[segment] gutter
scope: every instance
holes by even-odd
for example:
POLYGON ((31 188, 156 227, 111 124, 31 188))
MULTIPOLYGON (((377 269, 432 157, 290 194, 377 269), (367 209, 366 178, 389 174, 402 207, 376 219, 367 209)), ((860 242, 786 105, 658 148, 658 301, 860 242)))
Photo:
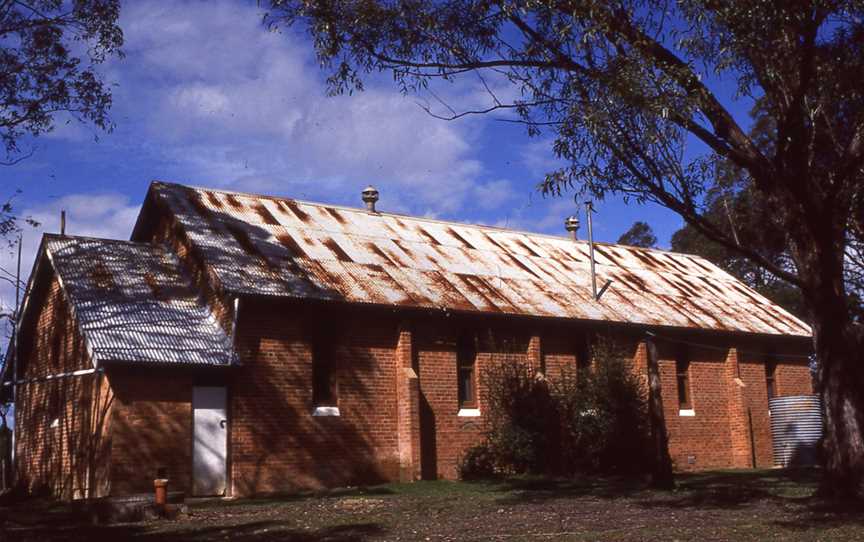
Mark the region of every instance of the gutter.
POLYGON ((103 369, 94 369, 86 369, 63 373, 31 378, 29 379, 15 380, 2 383, 2 386, 15 386, 36 383, 73 377, 84 376, 103 372, 103 369))

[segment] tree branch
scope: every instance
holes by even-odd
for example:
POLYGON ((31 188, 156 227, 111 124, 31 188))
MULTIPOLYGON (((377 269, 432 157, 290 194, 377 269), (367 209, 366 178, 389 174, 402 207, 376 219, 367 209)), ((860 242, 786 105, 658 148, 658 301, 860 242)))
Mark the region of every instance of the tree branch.
POLYGON ((367 51, 370 55, 382 62, 390 64, 390 66, 381 66, 386 69, 394 67, 409 67, 422 69, 453 70, 453 74, 485 68, 504 67, 523 67, 546 68, 557 68, 554 64, 548 62, 521 60, 511 60, 503 59, 495 60, 448 63, 444 62, 416 62, 403 59, 393 58, 369 48, 367 51))
MULTIPOLYGON (((728 148, 722 153, 739 165, 751 171, 755 180, 765 186, 770 186, 776 181, 771 173, 772 169, 769 162, 761 153, 752 141, 743 131, 728 111, 702 82, 691 67, 670 50, 635 26, 623 10, 619 10, 614 14, 608 14, 606 20, 613 32, 623 38, 634 48, 648 58, 653 59, 663 71, 680 85, 685 92, 696 98, 701 111, 712 125, 716 137, 728 143, 728 148)), ((575 9, 571 2, 558 2, 558 9, 570 16, 575 9)), ((701 140, 706 134, 703 130, 690 132, 701 140)), ((704 141, 715 149, 716 142, 704 141)))
POLYGON ((11 160, 0 160, 0 166, 13 166, 33 156, 35 152, 35 148, 31 148, 30 151, 19 157, 11 160))
POLYGON ((452 121, 470 115, 480 115, 490 113, 497 110, 517 109, 524 106, 537 106, 549 102, 538 102, 530 102, 511 104, 497 104, 484 109, 476 110, 468 110, 457 113, 448 105, 443 103, 453 114, 448 116, 440 115, 432 112, 428 105, 418 103, 417 105, 432 117, 441 120, 452 121))
POLYGON ((720 229, 695 210, 695 208, 676 198, 646 175, 630 158, 634 154, 632 149, 624 150, 615 142, 607 138, 603 141, 612 151, 615 156, 628 170, 635 177, 640 179, 640 181, 661 204, 676 212, 707 238, 733 251, 740 253, 776 276, 804 290, 805 285, 797 276, 779 267, 759 253, 744 246, 739 245, 722 233, 720 229))

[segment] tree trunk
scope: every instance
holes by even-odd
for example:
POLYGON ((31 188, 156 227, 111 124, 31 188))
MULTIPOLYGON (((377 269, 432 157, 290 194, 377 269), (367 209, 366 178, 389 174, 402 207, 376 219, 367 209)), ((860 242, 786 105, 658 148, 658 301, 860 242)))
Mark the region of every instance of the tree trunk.
POLYGON ((662 391, 656 346, 653 341, 647 340, 646 345, 648 376, 648 403, 653 452, 653 464, 651 480, 651 486, 658 489, 674 489, 675 485, 671 459, 668 449, 668 438, 665 421, 662 398, 662 391))
POLYGON ((864 498, 864 368, 862 364, 862 342, 855 325, 847 320, 825 315, 814 319, 814 342, 819 368, 819 385, 825 422, 825 433, 823 443, 823 461, 825 470, 821 491, 825 496, 843 500, 864 498))
POLYGON ((814 345, 818 368, 818 390, 821 394, 825 428, 822 451, 823 475, 821 493, 827 497, 841 500, 864 499, 864 364, 862 327, 852 321, 845 290, 842 234, 835 234, 823 221, 821 229, 816 229, 809 243, 799 248, 797 262, 800 275, 806 285, 805 293, 810 310, 814 345))

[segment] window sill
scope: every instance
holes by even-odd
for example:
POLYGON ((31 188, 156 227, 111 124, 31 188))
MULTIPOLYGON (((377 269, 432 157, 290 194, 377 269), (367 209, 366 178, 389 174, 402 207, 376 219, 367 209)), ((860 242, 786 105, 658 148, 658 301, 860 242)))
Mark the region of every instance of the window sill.
POLYGON ((679 412, 679 416, 686 417, 694 417, 695 415, 695 410, 693 409, 680 409, 679 412))
POLYGON ((460 417, 477 417, 481 416, 480 410, 476 408, 460 408, 457 415, 460 417))
POLYGON ((333 406, 318 406, 313 409, 312 414, 314 416, 341 416, 340 412, 339 407, 333 406))

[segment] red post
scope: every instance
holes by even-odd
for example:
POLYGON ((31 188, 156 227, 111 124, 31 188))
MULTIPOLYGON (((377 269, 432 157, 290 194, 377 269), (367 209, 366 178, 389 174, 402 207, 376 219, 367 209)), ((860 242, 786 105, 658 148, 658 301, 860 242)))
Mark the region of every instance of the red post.
POLYGON ((155 505, 164 507, 167 503, 167 493, 168 479, 154 479, 155 499, 155 505))

